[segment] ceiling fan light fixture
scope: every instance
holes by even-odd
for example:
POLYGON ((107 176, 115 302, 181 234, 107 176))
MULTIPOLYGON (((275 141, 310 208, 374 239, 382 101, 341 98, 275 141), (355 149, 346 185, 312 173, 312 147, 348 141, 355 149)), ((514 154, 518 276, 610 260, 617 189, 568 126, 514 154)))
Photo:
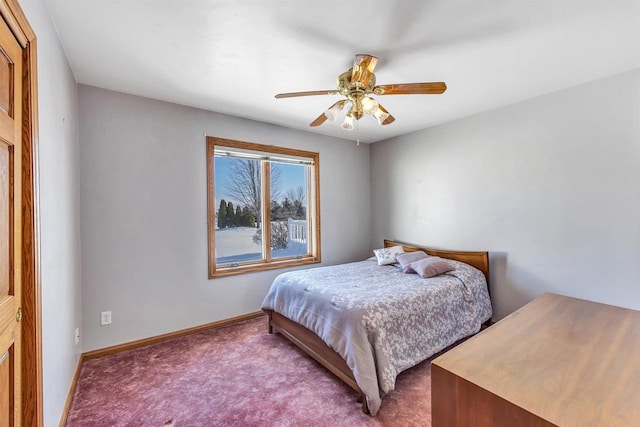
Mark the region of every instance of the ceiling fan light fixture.
POLYGON ((343 102, 339 102, 335 104, 332 107, 325 111, 325 115, 329 120, 334 122, 336 121, 339 114, 340 114, 344 107, 345 103, 343 102))
POLYGON ((370 97, 364 97, 361 101, 362 112, 367 115, 374 115, 375 112, 378 111, 378 103, 374 98, 370 97))
POLYGON ((382 125, 385 120, 389 117, 389 114, 381 109, 378 104, 376 106, 377 108, 373 114, 373 115, 377 120, 379 125, 382 125))
POLYGON ((341 125, 342 129, 349 131, 353 130, 354 128, 354 118, 349 113, 345 118, 345 119, 341 125))

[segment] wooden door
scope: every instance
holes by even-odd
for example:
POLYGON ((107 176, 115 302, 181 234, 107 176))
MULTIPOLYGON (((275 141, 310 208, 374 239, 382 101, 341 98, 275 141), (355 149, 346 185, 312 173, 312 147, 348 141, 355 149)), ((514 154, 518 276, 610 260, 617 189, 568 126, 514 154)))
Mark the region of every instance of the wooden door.
POLYGON ((22 200, 22 148, 21 144, 22 102, 22 50, 4 20, 0 18, 0 426, 21 426, 21 316, 21 292, 22 216, 21 212, 22 200))

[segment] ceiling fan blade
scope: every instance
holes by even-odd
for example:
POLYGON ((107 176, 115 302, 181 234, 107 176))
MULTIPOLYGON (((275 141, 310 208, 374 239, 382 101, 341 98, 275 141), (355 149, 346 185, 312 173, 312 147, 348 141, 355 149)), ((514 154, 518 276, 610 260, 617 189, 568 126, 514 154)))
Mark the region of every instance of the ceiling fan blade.
POLYGON ((444 82, 431 82, 429 83, 415 83, 395 84, 375 86, 373 90, 375 94, 380 95, 416 94, 441 94, 448 88, 444 82))
POLYGON ((310 123, 310 127, 314 127, 318 126, 322 124, 327 120, 327 116, 323 113, 319 116, 318 116, 314 121, 310 123))
POLYGON ((363 86, 367 86, 369 83, 374 70, 378 61, 378 58, 370 55, 359 54, 354 56, 354 63, 352 69, 351 83, 360 82, 363 86))
POLYGON ((387 125, 395 121, 395 119, 382 105, 378 104, 378 108, 388 115, 388 116, 385 120, 380 123, 382 125, 387 125))
POLYGON ((280 93, 275 95, 275 98, 279 99, 281 98, 300 97, 304 96, 325 95, 334 95, 340 93, 336 90, 321 90, 317 91, 294 92, 288 93, 280 93))

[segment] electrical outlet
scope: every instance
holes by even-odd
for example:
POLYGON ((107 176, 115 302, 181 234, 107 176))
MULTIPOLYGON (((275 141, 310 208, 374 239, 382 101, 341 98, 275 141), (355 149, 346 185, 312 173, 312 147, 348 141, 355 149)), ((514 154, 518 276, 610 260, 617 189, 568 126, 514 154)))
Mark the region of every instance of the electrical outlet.
POLYGON ((75 344, 77 345, 79 343, 80 339, 80 333, 79 328, 76 328, 75 331, 75 344))
POLYGON ((108 325, 112 323, 112 315, 111 311, 103 311, 105 312, 101 312, 101 326, 108 325))

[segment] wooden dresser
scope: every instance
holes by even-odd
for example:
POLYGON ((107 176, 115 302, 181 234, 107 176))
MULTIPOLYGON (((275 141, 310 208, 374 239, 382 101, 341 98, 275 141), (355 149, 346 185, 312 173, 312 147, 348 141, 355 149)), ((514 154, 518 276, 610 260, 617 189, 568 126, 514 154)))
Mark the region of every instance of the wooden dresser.
POLYGON ((432 361, 432 427, 476 426, 518 426, 640 426, 640 311, 631 310, 554 294, 544 294, 496 324, 432 361))

